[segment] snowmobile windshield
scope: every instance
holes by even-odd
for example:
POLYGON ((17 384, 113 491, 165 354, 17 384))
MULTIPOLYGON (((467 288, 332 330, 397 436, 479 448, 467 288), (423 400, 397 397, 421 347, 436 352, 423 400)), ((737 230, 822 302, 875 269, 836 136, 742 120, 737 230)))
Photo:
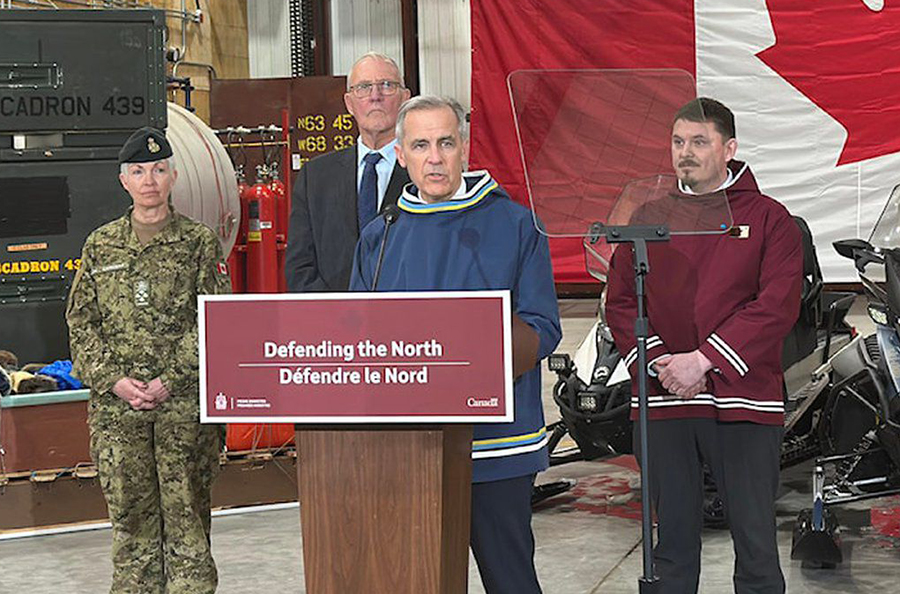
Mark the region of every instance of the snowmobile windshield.
MULTIPOLYGON (((868 238, 868 243, 883 251, 882 255, 886 258, 886 264, 893 267, 896 272, 900 263, 900 254, 889 254, 888 250, 900 250, 900 185, 897 185, 892 191, 881 213, 868 238)), ((886 271, 885 265, 870 261, 864 264, 864 271, 859 272, 860 279, 869 295, 878 301, 885 303, 889 300, 886 271)), ((891 292, 895 295, 894 300, 900 297, 896 285, 891 292)), ((900 270, 892 276, 896 279, 900 270)))
POLYGON ((883 210, 872 231, 868 240, 870 244, 876 247, 884 249, 891 248, 900 248, 900 185, 898 185, 893 190, 883 210))

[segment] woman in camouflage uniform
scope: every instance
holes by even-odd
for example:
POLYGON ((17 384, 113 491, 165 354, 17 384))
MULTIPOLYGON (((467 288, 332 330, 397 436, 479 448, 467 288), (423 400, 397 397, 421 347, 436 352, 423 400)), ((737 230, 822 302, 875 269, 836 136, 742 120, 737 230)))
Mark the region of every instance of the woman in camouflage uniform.
POLYGON ((220 244, 213 230, 172 210, 169 197, 176 178, 171 148, 162 131, 146 127, 134 133, 120 151, 121 181, 134 203, 126 215, 95 230, 86 241, 66 310, 75 375, 91 388, 89 411, 92 457, 97 465, 113 528, 113 574, 111 594, 204 594, 216 591, 217 572, 210 550, 210 488, 218 466, 220 427, 199 425, 197 295, 226 293, 231 289, 220 244))

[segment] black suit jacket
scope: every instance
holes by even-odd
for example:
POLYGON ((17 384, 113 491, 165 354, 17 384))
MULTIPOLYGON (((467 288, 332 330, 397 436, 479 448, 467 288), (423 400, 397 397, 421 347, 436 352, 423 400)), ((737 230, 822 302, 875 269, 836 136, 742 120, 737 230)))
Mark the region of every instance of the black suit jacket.
MULTIPOLYGON (((355 146, 314 158, 301 168, 294 185, 285 259, 285 275, 289 292, 346 291, 349 285, 354 251, 359 235, 357 205, 357 151, 355 146)), ((396 163, 381 206, 381 211, 397 201, 404 185, 410 181, 406 170, 396 163)))

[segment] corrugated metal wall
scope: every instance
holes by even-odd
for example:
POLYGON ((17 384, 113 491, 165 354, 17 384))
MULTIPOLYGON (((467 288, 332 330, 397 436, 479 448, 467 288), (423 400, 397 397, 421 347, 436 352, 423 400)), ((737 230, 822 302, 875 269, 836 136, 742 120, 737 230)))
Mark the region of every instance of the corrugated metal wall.
POLYGON ((330 8, 331 12, 332 67, 334 75, 344 75, 349 73, 349 69, 358 56, 370 51, 374 51, 390 56, 400 65, 402 75, 402 38, 401 5, 400 0, 331 0, 330 8))
POLYGON ((280 77, 291 77, 290 50, 289 11, 287 0, 250 0, 247 4, 248 44, 251 78, 280 77))
POLYGON ((433 94, 450 96, 461 102, 468 112, 470 107, 471 83, 471 24, 469 0, 418 0, 418 22, 419 44, 420 88, 421 94, 433 94))

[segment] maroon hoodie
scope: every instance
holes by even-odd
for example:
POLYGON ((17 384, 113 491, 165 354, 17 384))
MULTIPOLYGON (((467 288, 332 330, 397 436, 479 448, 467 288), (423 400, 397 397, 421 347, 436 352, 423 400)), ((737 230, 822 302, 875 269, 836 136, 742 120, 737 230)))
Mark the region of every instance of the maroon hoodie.
MULTIPOLYGON (((730 234, 677 236, 667 242, 647 244, 650 269, 646 282, 646 310, 649 318, 648 363, 666 354, 685 353, 699 348, 715 367, 707 375, 708 390, 687 401, 669 394, 653 377, 648 383, 650 419, 713 418, 723 421, 745 421, 773 425, 783 424, 782 342, 798 317, 802 277, 802 247, 800 230, 784 206, 761 193, 747 164, 731 160, 732 181, 725 190, 733 215, 734 226, 730 234)), ((634 333, 636 306, 631 248, 625 245, 615 251, 609 275, 606 317, 633 379, 638 372, 634 333)), ((637 397, 632 398, 632 418, 637 418, 637 397)), ((633 394, 637 395, 637 381, 632 382, 633 394)))

